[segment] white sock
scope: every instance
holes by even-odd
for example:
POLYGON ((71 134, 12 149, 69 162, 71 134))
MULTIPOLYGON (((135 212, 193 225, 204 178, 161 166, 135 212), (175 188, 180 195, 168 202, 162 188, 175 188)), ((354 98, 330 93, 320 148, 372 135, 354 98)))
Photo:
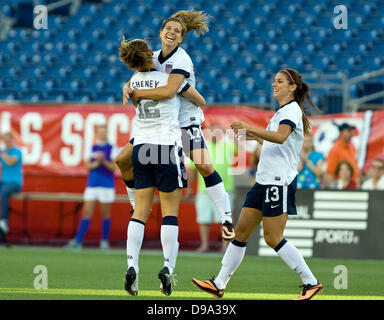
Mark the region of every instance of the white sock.
POLYGON ((132 188, 126 187, 127 192, 129 200, 134 210, 135 206, 135 188, 132 188))
POLYGON ((231 209, 229 196, 225 190, 223 182, 221 182, 217 184, 206 188, 209 197, 216 207, 218 211, 220 214, 222 223, 223 223, 228 220, 231 224, 232 222, 232 213, 231 209))
POLYGON ((316 285, 318 282, 312 273, 305 261, 302 255, 296 247, 292 244, 284 239, 276 246, 275 250, 282 259, 292 269, 296 271, 302 280, 303 284, 307 284, 316 285))
POLYGON ((131 219, 128 226, 127 233, 126 251, 127 257, 127 264, 129 269, 132 265, 137 273, 139 272, 139 268, 138 264, 139 260, 139 256, 144 236, 145 224, 137 219, 131 219))
POLYGON ((246 249, 246 243, 240 242, 235 240, 230 242, 223 257, 222 262, 222 267, 219 273, 215 279, 214 282, 219 289, 225 289, 231 277, 235 271, 241 263, 244 257, 246 249))
POLYGON ((164 267, 168 267, 171 275, 172 275, 174 269, 176 264, 177 257, 179 244, 178 241, 178 233, 179 229, 178 225, 172 225, 162 224, 161 229, 160 236, 164 259, 164 267))

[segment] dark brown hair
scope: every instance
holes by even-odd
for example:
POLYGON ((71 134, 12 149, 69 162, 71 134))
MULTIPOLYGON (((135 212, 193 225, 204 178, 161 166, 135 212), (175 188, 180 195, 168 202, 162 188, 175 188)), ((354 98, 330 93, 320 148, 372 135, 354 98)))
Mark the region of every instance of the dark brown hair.
POLYGON ((339 174, 340 170, 341 170, 341 166, 345 164, 349 169, 351 173, 351 180, 354 174, 354 169, 350 162, 346 161, 348 160, 343 160, 339 162, 338 162, 335 170, 335 174, 338 178, 339 174))
POLYGON ((286 79, 288 80, 290 84, 296 84, 297 88, 294 92, 294 98, 297 102, 302 110, 303 115, 303 119, 304 133, 311 133, 311 124, 308 119, 304 106, 304 100, 306 99, 313 108, 318 111, 321 112, 313 103, 309 95, 309 85, 303 81, 301 76, 299 72, 295 70, 290 68, 285 68, 287 69, 283 69, 281 73, 285 75, 286 79))
POLYGON ((187 32, 194 31, 199 36, 209 31, 209 28, 206 22, 210 18, 207 14, 202 11, 186 10, 181 10, 172 15, 171 17, 163 21, 161 29, 162 31, 166 25, 170 21, 175 21, 180 23, 182 27, 182 36, 184 37, 187 32))
POLYGON ((153 55, 149 46, 147 42, 141 39, 136 39, 129 41, 125 41, 124 35, 120 45, 119 53, 121 61, 127 65, 131 69, 139 71, 149 71, 153 64, 153 55))

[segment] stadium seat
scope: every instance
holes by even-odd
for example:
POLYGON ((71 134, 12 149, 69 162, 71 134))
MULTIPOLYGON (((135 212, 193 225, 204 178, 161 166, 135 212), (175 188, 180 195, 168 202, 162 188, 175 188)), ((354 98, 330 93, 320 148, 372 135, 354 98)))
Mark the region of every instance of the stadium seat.
MULTIPOLYGON (((177 10, 186 9, 204 10, 211 15, 208 33, 199 39, 194 33, 188 34, 183 46, 190 55, 195 65, 198 87, 209 103, 220 102, 243 103, 249 99, 257 103, 264 103, 270 100, 270 81, 274 73, 284 67, 292 67, 302 72, 356 75, 363 72, 383 67, 384 37, 384 3, 380 1, 346 0, 342 3, 348 7, 348 30, 336 30, 333 26, 333 7, 337 4, 330 0, 237 0, 209 1, 151 0, 123 0, 119 2, 110 1, 82 2, 75 15, 68 15, 64 10, 59 14, 50 14, 48 18, 49 29, 41 31, 14 26, 8 33, 6 39, 0 41, 0 98, 8 100, 17 99, 39 101, 104 101, 121 101, 121 83, 128 80, 132 73, 119 61, 118 50, 123 34, 127 39, 142 38, 149 40, 154 50, 160 47, 158 36, 162 20, 177 10)), ((6 16, 14 16, 13 4, 19 0, 6 0, 0 11, 6 16)))

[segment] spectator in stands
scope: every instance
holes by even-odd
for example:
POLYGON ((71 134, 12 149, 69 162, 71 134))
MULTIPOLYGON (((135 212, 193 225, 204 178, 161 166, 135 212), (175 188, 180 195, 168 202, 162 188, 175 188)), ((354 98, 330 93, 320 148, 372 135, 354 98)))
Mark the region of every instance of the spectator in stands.
POLYGON ((356 157, 356 150, 354 146, 351 141, 355 128, 347 123, 343 123, 339 128, 340 133, 339 137, 334 144, 329 152, 327 159, 326 178, 326 185, 332 188, 335 177, 336 167, 338 163, 344 160, 348 161, 352 165, 354 174, 352 178, 358 185, 359 179, 359 170, 356 157))
POLYGON ((384 160, 379 158, 377 158, 372 161, 369 171, 369 174, 370 178, 365 181, 362 185, 362 189, 365 190, 384 190, 384 160))
POLYGON ((300 189, 319 189, 322 179, 323 175, 323 171, 324 157, 322 153, 316 152, 314 147, 313 140, 313 136, 310 134, 306 134, 304 137, 303 146, 301 152, 299 165, 298 169, 299 173, 298 172, 297 187, 300 189))
MULTIPOLYGON (((232 193, 234 188, 234 181, 233 176, 230 171, 231 169, 231 161, 236 151, 236 145, 227 139, 225 138, 223 130, 215 124, 211 124, 204 132, 205 139, 212 161, 213 165, 223 180, 225 190, 228 194, 231 204, 232 209, 233 207, 233 197, 232 193)), ((212 223, 216 223, 221 224, 221 217, 214 204, 210 199, 208 195, 203 177, 197 174, 197 170, 194 163, 190 161, 188 176, 188 183, 189 187, 186 194, 191 197, 192 193, 191 186, 197 177, 197 193, 195 203, 197 218, 197 222, 199 225, 199 231, 201 243, 200 247, 196 250, 199 252, 207 252, 209 249, 209 242, 210 228, 212 223)), ((224 252, 229 242, 222 240, 221 252, 224 252)), ((220 238, 220 232, 216 237, 220 238)))
POLYGON ((336 189, 341 190, 356 189, 356 183, 354 179, 353 180, 354 172, 354 168, 348 161, 344 160, 338 163, 336 167, 335 174, 335 175, 338 179, 333 182, 333 188, 336 189))
POLYGON ((9 231, 8 220, 9 200, 12 193, 20 192, 23 184, 22 161, 22 151, 14 145, 14 136, 10 131, 1 135, 5 146, 5 150, 0 150, 1 176, 0 185, 1 207, 0 229, 6 235, 9 231))
POLYGON ((84 193, 84 202, 82 218, 79 225, 76 237, 67 244, 66 248, 73 249, 81 249, 82 245, 83 239, 88 229, 97 200, 100 204, 101 213, 102 219, 102 239, 100 243, 100 249, 109 249, 108 239, 110 228, 110 204, 114 202, 115 197, 114 180, 114 174, 115 166, 114 159, 118 152, 117 148, 109 143, 107 139, 107 127, 103 125, 96 126, 96 142, 92 147, 92 152, 89 159, 85 161, 86 168, 89 172, 87 182, 87 186, 84 193))

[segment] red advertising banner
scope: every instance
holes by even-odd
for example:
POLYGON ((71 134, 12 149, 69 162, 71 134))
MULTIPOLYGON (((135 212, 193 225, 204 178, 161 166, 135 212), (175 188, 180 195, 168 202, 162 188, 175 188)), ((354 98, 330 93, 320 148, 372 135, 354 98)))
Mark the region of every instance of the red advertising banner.
MULTIPOLYGON (((83 163, 94 141, 94 130, 95 126, 102 123, 108 125, 108 133, 110 142, 122 147, 129 141, 133 128, 135 112, 132 106, 110 105, 68 105, 24 106, 0 106, 0 131, 3 133, 11 130, 15 136, 15 144, 21 147, 23 152, 24 174, 86 175, 83 163)), ((338 126, 345 121, 356 127, 355 134, 353 141, 358 151, 360 168, 366 166, 373 158, 384 157, 384 131, 381 125, 384 119, 384 111, 368 111, 351 114, 342 114, 311 117, 310 119, 313 125, 314 140, 317 151, 321 152, 326 156, 332 144, 338 137, 338 126)), ((247 107, 227 106, 209 107, 204 109, 205 118, 204 127, 214 124, 224 129, 230 129, 230 125, 235 121, 243 121, 257 127, 266 128, 274 112, 247 107)), ((252 153, 255 147, 255 142, 247 142, 247 152, 252 153)))
POLYGON ((94 141, 94 127, 99 124, 107 124, 110 142, 123 147, 128 141, 135 109, 127 107, 102 105, 103 106, 74 106, 12 106, 0 108, 0 132, 12 131, 15 136, 15 144, 21 146, 23 154, 24 173, 31 174, 51 174, 70 175, 87 174, 82 164, 94 141))
POLYGON ((370 166, 371 161, 377 158, 380 158, 384 160, 384 110, 379 110, 381 111, 370 112, 371 118, 369 130, 369 138, 367 146, 366 160, 365 165, 365 169, 370 166))

